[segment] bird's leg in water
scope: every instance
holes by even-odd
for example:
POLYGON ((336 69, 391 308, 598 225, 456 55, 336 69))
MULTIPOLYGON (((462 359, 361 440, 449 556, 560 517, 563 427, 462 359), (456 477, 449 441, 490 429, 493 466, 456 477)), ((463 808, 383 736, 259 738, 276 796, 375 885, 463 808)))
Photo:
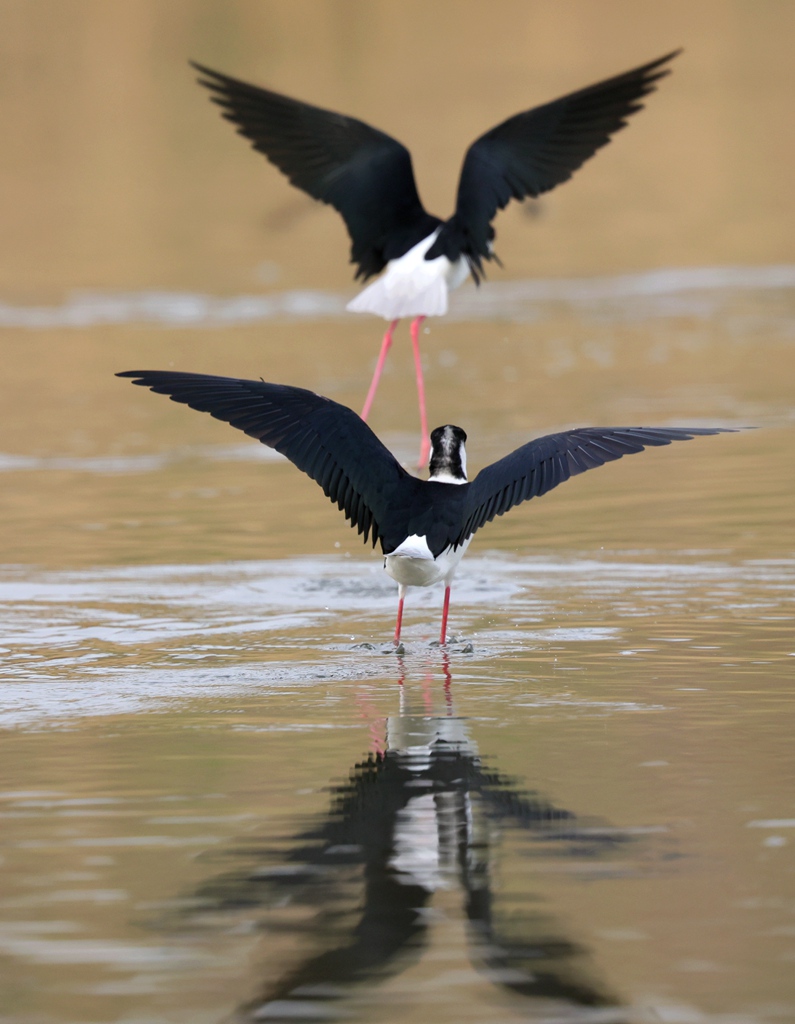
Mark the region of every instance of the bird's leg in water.
POLYGON ((418 469, 427 467, 430 450, 430 445, 427 416, 424 384, 419 346, 419 334, 421 326, 426 317, 420 316, 411 321, 411 334, 416 375, 420 417, 421 441, 420 453, 418 463, 418 469))
POLYGON ((451 586, 447 585, 445 589, 442 620, 440 640, 440 644, 445 645, 450 598, 451 586))
POLYGON ((361 415, 361 417, 365 422, 369 415, 386 359, 388 353, 392 345, 393 335, 395 329, 399 321, 395 319, 390 324, 384 336, 380 352, 374 373, 361 415))
POLYGON ((405 593, 405 588, 403 585, 399 585, 399 602, 396 623, 394 638, 394 642, 396 646, 400 643, 400 638, 402 623, 403 612, 405 593))

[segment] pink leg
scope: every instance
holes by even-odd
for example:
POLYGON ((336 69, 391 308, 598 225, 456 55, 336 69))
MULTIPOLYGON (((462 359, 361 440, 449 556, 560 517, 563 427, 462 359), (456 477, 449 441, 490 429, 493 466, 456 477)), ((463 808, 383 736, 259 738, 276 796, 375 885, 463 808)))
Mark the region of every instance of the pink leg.
POLYGON ((448 616, 450 599, 451 588, 448 584, 445 589, 440 641, 443 646, 446 642, 446 637, 448 616))
POLYGON ((393 336, 394 331, 399 321, 396 319, 391 322, 383 338, 382 345, 376 367, 360 418, 366 421, 369 415, 386 359, 387 355, 392 344, 393 336))
POLYGON ((419 334, 421 326, 426 317, 420 316, 413 320, 411 326, 411 333, 417 384, 420 417, 421 445, 418 463, 418 468, 425 468, 428 463, 430 447, 424 384, 419 347, 419 334))
POLYGON ((399 603, 394 638, 394 642, 396 646, 399 644, 402 624, 404 601, 404 596, 402 593, 399 598, 399 603))

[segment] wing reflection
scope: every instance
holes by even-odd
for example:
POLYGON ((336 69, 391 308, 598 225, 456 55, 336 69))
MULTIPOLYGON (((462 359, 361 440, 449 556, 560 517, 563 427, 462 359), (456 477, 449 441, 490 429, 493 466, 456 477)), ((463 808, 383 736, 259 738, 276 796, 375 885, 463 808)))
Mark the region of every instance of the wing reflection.
POLYGON ((226 874, 205 885, 199 894, 205 909, 268 908, 267 932, 307 930, 317 951, 263 987, 260 996, 238 1010, 238 1019, 278 1022, 341 1019, 353 1014, 363 985, 374 986, 403 970, 422 955, 434 917, 433 896, 441 890, 460 891, 467 923, 470 963, 490 982, 522 999, 523 1020, 566 1009, 566 1020, 597 1020, 606 1024, 625 1019, 615 997, 590 971, 587 951, 567 937, 562 923, 539 910, 535 899, 502 909, 492 890, 491 874, 496 856, 498 832, 522 834, 523 853, 555 857, 593 857, 625 840, 619 832, 595 827, 484 765, 463 719, 454 716, 445 661, 447 708, 442 716, 412 710, 405 684, 400 687, 400 712, 386 720, 386 743, 351 770, 348 781, 337 788, 329 814, 276 851, 272 844, 239 852, 260 862, 256 870, 226 874), (312 910, 308 921, 296 922, 296 907, 312 910))

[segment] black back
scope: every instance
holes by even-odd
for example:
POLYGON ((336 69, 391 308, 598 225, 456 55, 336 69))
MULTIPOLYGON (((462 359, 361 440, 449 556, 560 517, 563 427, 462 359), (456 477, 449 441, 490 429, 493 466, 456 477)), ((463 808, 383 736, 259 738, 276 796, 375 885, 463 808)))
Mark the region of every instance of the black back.
POLYGON ((452 484, 420 480, 408 474, 356 413, 342 405, 304 389, 258 381, 167 371, 126 371, 117 376, 132 378, 134 383, 224 421, 277 450, 318 483, 365 540, 371 535, 373 546, 379 540, 384 554, 392 553, 409 535, 423 536, 435 558, 450 546, 458 546, 485 524, 520 503, 543 494, 571 476, 653 446, 724 432, 721 428, 583 428, 537 438, 481 471, 472 483, 452 484))
POLYGON ((359 265, 355 276, 364 280, 381 271, 390 259, 398 258, 440 226, 441 220, 426 213, 418 195, 409 151, 395 139, 357 119, 317 107, 229 77, 197 64, 191 65, 202 74, 199 82, 212 92, 212 100, 222 108, 223 116, 295 185, 316 199, 331 205, 343 216, 352 242, 351 261, 359 265))

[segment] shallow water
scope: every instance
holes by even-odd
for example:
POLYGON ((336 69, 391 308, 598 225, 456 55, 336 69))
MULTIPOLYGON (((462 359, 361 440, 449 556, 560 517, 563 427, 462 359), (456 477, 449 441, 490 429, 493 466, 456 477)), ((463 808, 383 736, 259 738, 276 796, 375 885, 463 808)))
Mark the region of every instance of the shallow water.
MULTIPOLYGON (((795 216, 790 199, 792 66, 784 42, 795 16, 782 6, 635 3, 505 4, 524 48, 519 60, 482 6, 450 4, 327 4, 322 18, 296 2, 74 4, 71 20, 44 1, 9 4, 2 206, 8 225, 0 255, 0 820, 0 1021, 4 1024, 202 1024, 225 1020, 647 1024, 777 1024, 795 1019, 795 700, 795 425, 795 216), (460 160, 460 141, 515 107, 517 95, 550 96, 685 42, 687 58, 622 137, 543 204, 505 212, 497 227, 507 270, 456 294, 449 317, 426 328, 424 351, 431 420, 465 426, 472 471, 538 434, 590 422, 758 428, 656 449, 576 479, 479 532, 455 579, 448 647, 437 646, 442 592, 409 593, 402 655, 391 647, 396 587, 315 486, 274 453, 214 421, 114 378, 114 371, 151 366, 259 377, 304 385, 359 408, 375 360, 379 322, 343 312, 352 292, 339 225, 279 183, 219 120, 182 69, 186 54, 369 118, 411 141, 432 198, 460 160), (400 78, 408 53, 424 73, 400 78)), ((373 413, 373 427, 406 465, 417 453, 411 358, 402 324, 373 413)))
POLYGON ((10 965, 5 998, 13 1018, 218 1020, 234 1008, 280 1021, 332 1010, 370 1020, 421 1020, 431 1007, 440 1020, 579 1019, 583 1005, 602 1008, 581 1016, 595 1020, 780 1020, 790 1016, 792 919, 791 679, 795 560, 665 562, 645 557, 570 559, 472 557, 458 589, 457 638, 447 655, 427 643, 438 610, 425 598, 408 630, 406 657, 397 657, 382 640, 395 595, 368 563, 323 558, 310 569, 305 560, 7 575, 2 592, 12 609, 5 678, 3 953, 10 965))

